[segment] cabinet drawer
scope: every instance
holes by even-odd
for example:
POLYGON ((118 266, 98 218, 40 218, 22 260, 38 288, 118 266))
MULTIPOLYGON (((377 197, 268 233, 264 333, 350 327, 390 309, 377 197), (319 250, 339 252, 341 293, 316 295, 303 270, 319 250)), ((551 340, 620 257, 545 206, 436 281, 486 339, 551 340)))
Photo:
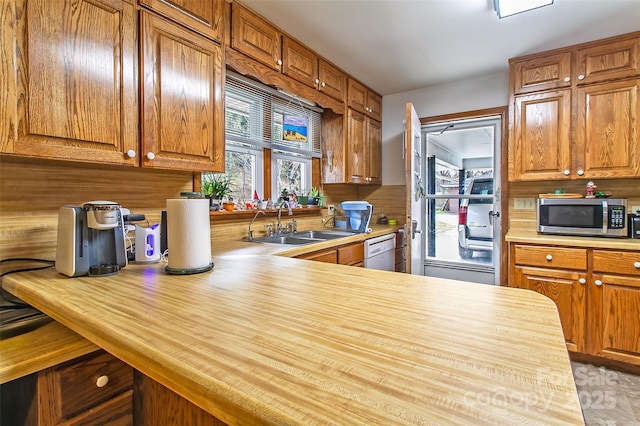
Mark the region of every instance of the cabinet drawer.
POLYGON ((103 403, 83 413, 64 423, 65 426, 99 425, 120 426, 133 426, 133 390, 129 390, 124 393, 119 395, 114 398, 103 403))
POLYGON ((60 414, 61 419, 68 419, 76 415, 108 400, 132 388, 133 384, 133 369, 129 366, 106 352, 99 352, 51 369, 47 379, 51 396, 58 394, 51 400, 60 405, 59 409, 54 411, 60 414), (108 380, 106 384, 98 383, 106 381, 105 376, 108 380))
POLYGON ((357 243, 344 247, 338 248, 338 263, 346 265, 353 265, 359 262, 363 262, 364 258, 364 243, 357 243))
POLYGON ((535 246, 515 245, 515 264, 520 265, 525 265, 547 267, 587 270, 587 249, 551 247, 535 246))
POLYGON ((640 276, 640 252, 626 251, 616 251, 594 250, 593 253, 593 268, 594 272, 605 272, 619 274, 624 274, 640 276))
POLYGON ((333 249, 328 249, 330 250, 325 250, 314 252, 308 254, 297 256, 297 258, 322 262, 329 263, 337 263, 337 250, 333 249))

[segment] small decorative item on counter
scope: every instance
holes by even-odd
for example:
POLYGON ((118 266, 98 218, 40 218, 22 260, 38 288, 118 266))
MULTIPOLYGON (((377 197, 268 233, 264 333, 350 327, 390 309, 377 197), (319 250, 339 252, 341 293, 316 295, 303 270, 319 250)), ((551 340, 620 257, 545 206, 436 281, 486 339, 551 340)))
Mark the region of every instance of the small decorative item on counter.
POLYGON ((227 199, 225 197, 222 202, 222 206, 224 210, 229 211, 233 211, 235 208, 235 204, 232 197, 227 199))
POLYGON ((388 222, 388 224, 394 226, 392 225, 397 225, 397 220, 395 219, 389 219, 388 222))
POLYGON ((595 190, 597 187, 593 181, 589 181, 586 185, 586 193, 585 198, 595 198, 595 190))
POLYGON ((257 203, 257 208, 261 210, 263 210, 267 209, 268 205, 268 200, 258 200, 257 203))
POLYGON ((377 223, 380 224, 387 224, 388 222, 388 220, 386 215, 383 211, 382 210, 378 216, 377 223))
POLYGON ((320 196, 319 190, 315 187, 311 187, 309 194, 308 205, 317 205, 319 204, 320 196))

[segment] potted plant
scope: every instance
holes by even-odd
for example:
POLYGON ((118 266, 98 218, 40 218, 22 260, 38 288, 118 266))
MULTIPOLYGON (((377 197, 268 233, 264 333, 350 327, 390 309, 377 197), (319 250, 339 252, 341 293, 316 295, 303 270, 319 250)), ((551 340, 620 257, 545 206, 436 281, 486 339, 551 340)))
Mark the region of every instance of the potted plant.
POLYGON ((318 205, 318 203, 320 195, 319 191, 316 187, 312 187, 309 192, 308 198, 309 196, 308 203, 310 205, 318 205))
POLYGON ((309 201, 309 194, 310 190, 309 189, 305 189, 301 191, 299 196, 298 197, 298 201, 299 205, 307 207, 306 206, 308 205, 309 201))
POLYGON ((220 207, 220 203, 223 197, 227 197, 232 194, 231 185, 231 178, 225 174, 204 173, 202 179, 202 189, 205 196, 210 199, 210 205, 213 207, 220 207))

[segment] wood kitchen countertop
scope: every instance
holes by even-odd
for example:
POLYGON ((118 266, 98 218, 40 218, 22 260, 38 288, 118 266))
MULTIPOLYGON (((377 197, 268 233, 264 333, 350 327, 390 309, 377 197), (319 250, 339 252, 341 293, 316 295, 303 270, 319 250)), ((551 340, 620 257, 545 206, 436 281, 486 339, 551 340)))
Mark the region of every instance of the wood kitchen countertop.
POLYGON ((429 423, 507 425, 533 422, 548 425, 584 424, 557 310, 552 300, 527 290, 475 284, 273 256, 214 256, 215 268, 209 272, 191 275, 166 275, 162 265, 130 265, 113 277, 69 279, 51 270, 17 273, 4 277, 3 287, 100 347, 229 424, 315 425, 425 424, 429 423))

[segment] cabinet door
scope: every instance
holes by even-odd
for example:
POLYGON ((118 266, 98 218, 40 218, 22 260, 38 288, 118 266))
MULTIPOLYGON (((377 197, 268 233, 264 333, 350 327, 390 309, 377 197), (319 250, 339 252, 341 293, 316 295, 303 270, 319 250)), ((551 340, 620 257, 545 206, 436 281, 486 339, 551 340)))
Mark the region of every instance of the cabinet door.
POLYGON ((640 132, 638 118, 640 114, 639 89, 639 79, 627 80, 579 87, 576 92, 578 97, 577 103, 576 154, 576 167, 578 175, 587 178, 628 178, 640 176, 640 132))
POLYGON ((348 107, 347 116, 347 140, 346 144, 347 158, 347 170, 346 177, 348 183, 367 183, 367 166, 368 160, 366 142, 366 116, 363 114, 348 107))
POLYGON ((142 63, 143 90, 142 107, 142 164, 147 167, 201 171, 224 171, 224 129, 222 49, 220 45, 171 22, 143 11, 141 15, 142 63))
POLYGON ((512 131, 509 141, 509 179, 514 181, 521 180, 547 180, 567 178, 571 173, 570 129, 571 113, 571 90, 562 90, 545 92, 537 94, 516 96, 514 100, 512 131))
POLYGON ((234 2, 232 5, 231 32, 231 46, 238 51, 280 72, 282 63, 281 46, 281 36, 280 32, 266 21, 234 2))
POLYGON ((585 300, 586 272, 569 271, 541 268, 535 268, 516 265, 513 271, 513 287, 528 289, 544 295, 553 300, 557 306, 568 350, 576 352, 584 352, 585 320, 585 300))
POLYGON ((341 101, 344 101, 346 94, 346 86, 347 76, 339 69, 321 59, 320 58, 318 73, 319 77, 318 90, 341 101))
POLYGON ((367 143, 368 159, 367 182, 373 184, 381 184, 382 180, 381 176, 382 172, 381 151, 382 147, 381 124, 380 122, 367 118, 367 143))
POLYGON ((367 112, 370 117, 378 121, 382 121, 382 97, 376 93, 369 90, 367 92, 367 112))
POLYGON ((171 19, 203 35, 215 40, 222 41, 224 25, 223 10, 224 0, 148 0, 139 0, 140 4, 146 6, 171 19))
POLYGON ((565 52, 552 55, 525 60, 511 62, 511 80, 513 87, 513 93, 519 94, 545 90, 556 89, 570 86, 572 74, 571 69, 571 52, 565 52))
MULTIPOLYGON (((29 1, 19 0, 15 2, 15 37, 12 42, 3 42, 1 68, 3 97, 8 100, 7 108, 2 108, 2 124, 0 132, 0 151, 24 156, 117 164, 137 165, 134 153, 138 145, 138 129, 136 31, 135 6, 119 0, 33 0, 29 1), (131 158, 125 154, 133 150, 131 158)), ((3 37, 12 30, 3 27, 3 37)))
POLYGON ((367 112, 366 106, 367 104, 367 88, 363 85, 352 79, 348 79, 347 100, 347 106, 352 108, 361 113, 366 114, 367 112))
POLYGON ((283 59, 282 72, 287 75, 311 87, 316 87, 318 79, 318 58, 314 52, 294 40, 285 36, 283 39, 283 48, 282 46, 283 59))
POLYGON ((578 79, 577 84, 587 84, 609 80, 638 76, 640 73, 640 37, 636 37, 628 40, 622 40, 578 50, 576 57, 578 79))
POLYGON ((640 276, 627 276, 603 274, 593 274, 591 288, 593 297, 594 329, 589 331, 589 335, 593 335, 595 340, 592 350, 594 354, 608 358, 640 365, 640 276))

